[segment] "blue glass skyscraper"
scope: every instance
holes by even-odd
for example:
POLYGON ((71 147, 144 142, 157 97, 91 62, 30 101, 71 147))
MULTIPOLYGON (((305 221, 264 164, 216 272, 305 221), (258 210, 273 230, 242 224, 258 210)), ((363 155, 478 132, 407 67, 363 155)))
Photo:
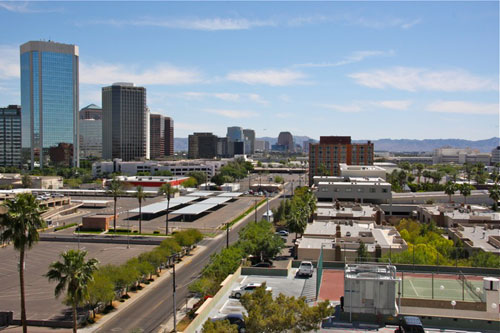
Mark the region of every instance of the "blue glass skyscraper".
POLYGON ((78 46, 53 42, 31 41, 20 46, 22 123, 22 150, 30 152, 31 168, 35 166, 37 159, 41 168, 49 161, 48 152, 51 147, 55 147, 62 143, 73 145, 73 166, 79 166, 78 127, 79 81, 79 59, 78 46))

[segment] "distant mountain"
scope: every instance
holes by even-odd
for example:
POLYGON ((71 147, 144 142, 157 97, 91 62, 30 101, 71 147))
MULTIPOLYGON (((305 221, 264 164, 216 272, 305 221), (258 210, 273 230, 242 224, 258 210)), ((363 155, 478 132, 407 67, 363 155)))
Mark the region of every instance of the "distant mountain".
MULTIPOLYGON (((370 140, 374 143, 375 151, 403 152, 431 152, 435 149, 444 147, 463 148, 467 148, 476 149, 482 152, 491 152, 492 149, 500 145, 500 137, 494 137, 489 139, 473 141, 472 140, 452 139, 426 139, 422 140, 400 139, 388 139, 370 140)), ((174 138, 174 151, 188 151, 188 138, 174 138)), ((305 141, 311 139, 309 136, 294 136, 295 143, 301 145, 305 141)), ((268 141, 271 145, 276 144, 278 138, 268 137, 261 137, 257 140, 263 140, 268 141)), ((368 140, 353 140, 353 142, 365 142, 368 140)))
MULTIPOLYGON (((497 147, 500 143, 500 138, 494 137, 489 139, 473 141, 472 140, 454 139, 425 139, 421 140, 399 139, 387 139, 371 140, 374 144, 375 151, 404 152, 430 152, 437 148, 449 147, 456 148, 467 148, 476 149, 482 152, 491 152, 493 148, 497 147)), ((368 140, 353 140, 353 142, 365 142, 368 140)))

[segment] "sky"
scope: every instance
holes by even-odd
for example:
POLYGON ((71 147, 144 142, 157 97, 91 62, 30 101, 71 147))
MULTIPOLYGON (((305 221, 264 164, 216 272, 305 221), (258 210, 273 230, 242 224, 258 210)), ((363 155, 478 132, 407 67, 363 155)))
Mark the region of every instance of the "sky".
POLYGON ((350 135, 354 139, 418 139, 455 138, 477 140, 499 136, 499 5, 498 1, 476 2, 356 2, 31 2, 0 1, 0 106, 20 103, 19 45, 31 40, 47 40, 78 45, 80 54, 80 108, 92 103, 101 105, 101 88, 116 82, 132 82, 147 89, 147 103, 152 113, 159 113, 174 118, 176 137, 185 137, 194 132, 211 132, 225 137, 228 125, 255 129, 257 137, 276 137, 281 130, 318 139, 320 135, 350 135))

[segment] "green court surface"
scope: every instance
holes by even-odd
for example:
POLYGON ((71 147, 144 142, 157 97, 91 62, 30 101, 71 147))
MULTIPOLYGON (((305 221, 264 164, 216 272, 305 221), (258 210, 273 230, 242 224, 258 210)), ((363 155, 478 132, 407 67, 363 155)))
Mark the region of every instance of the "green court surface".
POLYGON ((403 276, 402 293, 402 297, 411 298, 419 298, 447 300, 454 300, 459 301, 461 300, 479 302, 483 296, 482 280, 468 280, 469 286, 465 284, 459 278, 437 278, 425 277, 403 276))

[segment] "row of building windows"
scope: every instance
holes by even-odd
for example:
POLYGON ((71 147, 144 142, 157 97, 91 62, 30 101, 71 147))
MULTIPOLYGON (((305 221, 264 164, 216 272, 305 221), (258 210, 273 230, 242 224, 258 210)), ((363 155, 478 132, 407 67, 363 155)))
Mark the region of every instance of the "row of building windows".
MULTIPOLYGON (((377 189, 375 188, 369 188, 368 191, 370 193, 377 193, 377 189)), ((362 193, 364 192, 364 188, 357 188, 355 192, 362 193)), ((337 187, 335 187, 334 189, 333 187, 333 192, 341 192, 341 188, 337 187)), ((353 192, 353 188, 349 188, 349 187, 344 189, 344 192, 353 192)), ((322 187, 321 190, 323 192, 329 192, 329 188, 327 187, 322 187)), ((388 189, 386 188, 382 188, 380 192, 384 193, 388 193, 388 189)))

